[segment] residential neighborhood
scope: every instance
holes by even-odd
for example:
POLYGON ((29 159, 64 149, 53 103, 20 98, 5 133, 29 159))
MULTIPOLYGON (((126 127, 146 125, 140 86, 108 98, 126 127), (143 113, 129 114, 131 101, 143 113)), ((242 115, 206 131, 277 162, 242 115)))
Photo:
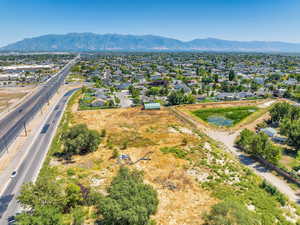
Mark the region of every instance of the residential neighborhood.
POLYGON ((300 68, 299 64, 300 60, 299 56, 268 55, 258 54, 190 53, 142 53, 136 54, 132 53, 108 54, 84 54, 81 61, 74 67, 73 71, 82 77, 82 79, 90 83, 94 87, 96 92, 100 92, 103 94, 95 96, 94 100, 98 99, 98 104, 103 104, 108 101, 113 101, 115 106, 121 106, 126 107, 140 105, 144 103, 155 102, 165 105, 221 101, 261 99, 271 97, 284 97, 297 99, 300 95, 300 68), (190 102, 179 101, 178 103, 170 103, 169 98, 171 93, 180 93, 185 96, 190 96, 190 102))

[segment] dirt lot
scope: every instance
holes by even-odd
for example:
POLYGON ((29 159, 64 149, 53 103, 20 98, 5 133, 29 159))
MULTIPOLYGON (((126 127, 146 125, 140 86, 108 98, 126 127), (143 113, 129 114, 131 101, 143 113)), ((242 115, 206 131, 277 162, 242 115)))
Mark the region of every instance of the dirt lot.
POLYGON ((131 108, 127 109, 114 109, 90 111, 84 111, 74 112, 74 116, 72 120, 78 123, 85 123, 91 128, 99 131, 106 129, 106 137, 97 151, 88 155, 74 157, 74 163, 67 164, 57 161, 53 157, 51 165, 59 165, 60 174, 65 177, 71 169, 83 183, 99 188, 105 193, 105 188, 110 182, 122 162, 118 163, 118 159, 112 159, 113 149, 118 149, 121 154, 128 154, 134 162, 142 157, 147 153, 152 152, 149 156, 150 160, 142 160, 135 164, 130 166, 144 171, 146 183, 150 184, 157 190, 160 201, 158 211, 154 217, 158 224, 165 225, 176 224, 180 225, 187 224, 201 224, 203 213, 208 211, 211 206, 218 201, 211 197, 209 192, 202 189, 194 177, 187 172, 190 166, 188 160, 177 158, 171 154, 163 154, 160 150, 161 147, 179 147, 188 151, 201 143, 201 139, 191 131, 189 127, 183 126, 183 124, 167 110, 153 111, 145 111, 138 108, 131 108), (188 142, 184 146, 182 142, 188 142))
MULTIPOLYGON (((74 99, 65 112, 67 118, 62 126, 70 126, 81 123, 87 124, 90 129, 94 129, 101 132, 106 131, 105 137, 96 151, 87 155, 73 156, 72 161, 65 161, 60 156, 60 145, 54 145, 49 161, 50 166, 55 168, 55 179, 60 180, 63 184, 76 183, 88 187, 105 195, 106 189, 121 165, 144 171, 145 182, 153 186, 157 191, 159 200, 158 211, 153 217, 158 225, 196 225, 204 223, 204 214, 208 212, 212 206, 227 199, 238 201, 245 206, 252 205, 255 209, 255 216, 262 222, 268 217, 268 225, 275 224, 276 218, 290 215, 297 220, 299 216, 294 213, 296 207, 288 205, 291 210, 281 210, 279 201, 260 187, 262 180, 248 169, 240 164, 233 155, 224 150, 221 145, 204 134, 200 128, 189 120, 183 119, 174 108, 164 108, 158 111, 146 111, 139 108, 116 109, 85 111, 77 111, 78 105, 74 99), (127 154, 132 160, 123 160, 113 157, 117 151, 121 154, 127 154), (139 160, 146 157, 146 160, 139 160)), ((86 216, 85 225, 95 224, 95 207, 86 207, 86 216)), ((223 137, 228 138, 227 134, 219 132, 223 137)), ((58 141, 61 136, 57 136, 58 141)))
POLYGON ((15 104, 23 97, 34 89, 34 87, 18 87, 14 88, 0 88, 0 112, 5 110, 15 104))

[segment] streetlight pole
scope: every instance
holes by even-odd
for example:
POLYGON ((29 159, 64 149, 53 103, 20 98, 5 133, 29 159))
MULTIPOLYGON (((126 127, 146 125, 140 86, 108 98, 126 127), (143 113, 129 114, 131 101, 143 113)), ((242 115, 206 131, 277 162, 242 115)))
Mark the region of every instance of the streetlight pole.
POLYGON ((25 134, 26 137, 27 135, 26 123, 25 122, 23 123, 25 134))

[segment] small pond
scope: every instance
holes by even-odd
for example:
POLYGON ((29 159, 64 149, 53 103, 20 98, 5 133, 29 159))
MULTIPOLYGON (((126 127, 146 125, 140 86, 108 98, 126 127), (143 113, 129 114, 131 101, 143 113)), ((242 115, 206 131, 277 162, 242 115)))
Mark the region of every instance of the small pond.
POLYGON ((208 122, 213 124, 217 126, 229 126, 233 125, 233 123, 234 121, 225 117, 221 116, 211 115, 213 116, 209 116, 207 119, 208 122))

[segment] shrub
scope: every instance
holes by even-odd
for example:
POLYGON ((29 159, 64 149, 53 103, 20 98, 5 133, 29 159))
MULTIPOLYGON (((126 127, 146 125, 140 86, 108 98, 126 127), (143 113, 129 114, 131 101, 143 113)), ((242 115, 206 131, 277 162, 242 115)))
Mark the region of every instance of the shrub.
POLYGON ((104 129, 101 130, 101 135, 100 135, 102 138, 106 136, 106 130, 104 129))
POLYGON ((270 184, 269 184, 264 180, 260 186, 261 188, 265 190, 270 194, 275 197, 278 202, 279 200, 279 203, 283 206, 287 205, 286 204, 287 199, 282 193, 278 191, 276 187, 270 184))
POLYGON ((257 225, 259 224, 255 217, 255 214, 250 211, 241 203, 235 200, 226 200, 222 202, 215 205, 212 209, 209 215, 207 215, 205 219, 206 223, 204 224, 209 225, 232 225, 236 224, 251 225, 257 225))
POLYGON ((113 157, 114 159, 119 157, 120 155, 119 151, 117 150, 119 149, 113 149, 112 159, 113 157))
POLYGON ((174 147, 164 147, 159 150, 165 154, 172 153, 175 157, 180 158, 185 158, 187 154, 186 152, 181 149, 174 147))
POLYGON ((67 175, 70 176, 71 176, 75 175, 75 171, 71 168, 70 167, 67 171, 67 175))
POLYGON ((75 154, 85 154, 90 152, 95 151, 100 143, 101 139, 100 135, 97 131, 93 130, 89 130, 85 124, 80 124, 75 126, 68 129, 62 136, 63 141, 64 145, 64 152, 63 152, 66 158, 69 159, 75 154))
POLYGON ((151 186, 143 183, 143 177, 142 173, 135 170, 131 171, 127 168, 123 167, 119 171, 117 175, 113 180, 110 187, 108 189, 108 196, 103 198, 98 206, 99 211, 103 219, 102 223, 108 225, 147 225, 149 222, 149 217, 156 212, 158 203, 157 193, 151 186))

